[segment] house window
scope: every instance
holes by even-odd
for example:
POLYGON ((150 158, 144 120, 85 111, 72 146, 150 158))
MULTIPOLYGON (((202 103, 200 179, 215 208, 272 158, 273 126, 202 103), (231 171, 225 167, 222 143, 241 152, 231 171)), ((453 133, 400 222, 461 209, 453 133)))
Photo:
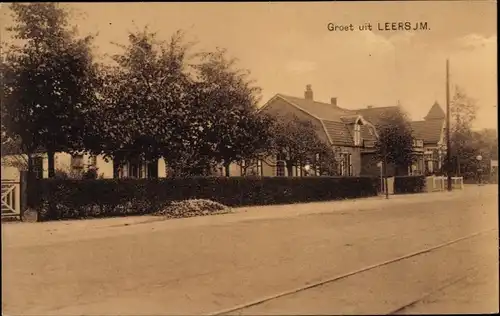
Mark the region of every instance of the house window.
POLYGON ((147 178, 148 176, 147 164, 142 161, 138 159, 133 159, 135 160, 130 161, 128 165, 128 177, 135 178, 147 178))
POLYGON ((284 177, 285 175, 285 162, 282 160, 278 160, 276 164, 276 176, 279 177, 284 177))
POLYGON ((413 146, 416 147, 420 148, 423 147, 423 141, 421 140, 415 140, 414 138, 413 142, 413 146))
POLYGON ((350 154, 346 154, 346 169, 347 167, 346 174, 348 176, 352 176, 352 160, 351 162, 352 155, 350 154))
POLYGON ((317 176, 321 175, 320 164, 320 154, 316 154, 315 157, 314 174, 316 176, 317 176))
POLYGON ((355 146, 359 146, 361 143, 361 125, 357 123, 354 126, 354 142, 355 146))
POLYGON ((351 154, 347 153, 343 153, 342 152, 341 157, 339 164, 339 172, 341 176, 350 176, 353 174, 351 158, 351 154))
POLYGON ((154 160, 145 164, 145 172, 147 177, 150 178, 158 178, 158 160, 154 160))
POLYGON ((132 178, 137 178, 139 173, 139 167, 137 162, 129 162, 128 167, 128 176, 132 178))
POLYGON ((84 166, 84 159, 83 155, 79 154, 78 154, 71 156, 71 167, 73 171, 80 172, 83 170, 84 166))
POLYGON ((33 160, 33 170, 35 175, 37 179, 42 179, 43 177, 43 157, 34 157, 33 160))
POLYGON ((96 167, 97 165, 97 156, 93 155, 89 157, 88 161, 88 165, 91 166, 96 167))
POLYGON ((263 167, 262 160, 259 159, 257 162, 258 174, 259 176, 263 176, 263 167))

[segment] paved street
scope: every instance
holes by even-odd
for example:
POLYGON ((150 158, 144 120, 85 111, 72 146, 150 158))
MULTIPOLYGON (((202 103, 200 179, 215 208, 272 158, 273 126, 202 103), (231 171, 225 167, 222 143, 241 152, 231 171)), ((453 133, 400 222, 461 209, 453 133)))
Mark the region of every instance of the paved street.
POLYGON ((351 201, 245 208, 231 214, 208 217, 161 221, 156 218, 145 217, 48 223, 3 224, 2 305, 6 315, 98 315, 207 314, 220 313, 254 315, 259 314, 338 314, 498 313, 498 214, 497 186, 471 186, 462 191, 402 196, 394 196, 387 200, 380 197, 351 201))

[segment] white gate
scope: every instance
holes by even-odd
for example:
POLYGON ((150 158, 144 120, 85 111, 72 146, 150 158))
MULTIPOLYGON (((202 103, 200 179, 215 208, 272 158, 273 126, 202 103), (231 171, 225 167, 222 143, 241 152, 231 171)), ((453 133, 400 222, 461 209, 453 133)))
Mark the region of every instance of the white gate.
POLYGON ((7 180, 1 179, 1 217, 7 216, 11 216, 20 217, 21 215, 21 190, 20 181, 14 180, 7 180))

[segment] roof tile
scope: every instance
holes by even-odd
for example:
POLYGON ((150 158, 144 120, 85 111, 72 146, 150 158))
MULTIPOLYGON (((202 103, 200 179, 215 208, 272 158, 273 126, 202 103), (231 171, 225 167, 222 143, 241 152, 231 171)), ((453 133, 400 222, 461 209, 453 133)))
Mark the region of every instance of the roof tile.
POLYGON ((366 108, 354 110, 357 113, 361 115, 364 119, 368 121, 374 125, 377 125, 381 120, 384 116, 388 116, 393 114, 400 110, 398 106, 388 106, 386 107, 378 107, 366 108))
POLYGON ((283 98, 289 102, 294 104, 320 119, 340 122, 341 116, 356 114, 354 112, 326 103, 309 100, 306 99, 278 94, 279 96, 283 98))
POLYGON ((437 144, 440 140, 443 129, 444 119, 439 120, 435 119, 434 120, 420 121, 415 121, 411 122, 411 126, 413 131, 413 135, 416 139, 420 139, 424 141, 424 144, 437 144))
POLYGON ((446 115, 442 108, 440 106, 437 102, 435 102, 424 119, 427 120, 436 120, 434 119, 440 120, 445 119, 446 115))
POLYGON ((330 138, 333 144, 338 145, 353 146, 354 144, 353 139, 349 130, 344 123, 338 121, 322 120, 324 124, 326 131, 330 138))

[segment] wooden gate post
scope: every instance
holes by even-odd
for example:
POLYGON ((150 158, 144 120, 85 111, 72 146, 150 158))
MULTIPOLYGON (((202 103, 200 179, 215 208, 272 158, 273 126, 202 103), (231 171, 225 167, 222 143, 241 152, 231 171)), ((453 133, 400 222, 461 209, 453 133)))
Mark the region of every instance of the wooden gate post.
POLYGON ((27 191, 28 185, 28 172, 26 171, 20 171, 20 187, 19 185, 20 191, 20 219, 23 220, 25 211, 28 207, 28 189, 27 191))

